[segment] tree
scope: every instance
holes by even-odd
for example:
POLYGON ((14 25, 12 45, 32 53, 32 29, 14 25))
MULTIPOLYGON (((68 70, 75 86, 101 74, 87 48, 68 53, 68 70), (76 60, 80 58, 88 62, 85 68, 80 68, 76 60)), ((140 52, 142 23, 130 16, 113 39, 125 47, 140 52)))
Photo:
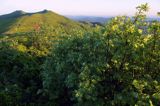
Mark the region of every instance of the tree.
POLYGON ((109 105, 115 106, 120 105, 120 106, 129 105, 159 105, 160 96, 159 95, 160 88, 159 77, 159 57, 160 51, 159 46, 159 22, 154 23, 150 24, 146 23, 143 16, 145 15, 144 12, 148 10, 147 4, 145 4, 137 7, 138 11, 134 19, 124 16, 120 17, 116 17, 109 21, 104 28, 97 29, 91 33, 87 33, 83 35, 74 35, 65 37, 55 44, 52 51, 51 56, 47 60, 44 66, 44 86, 50 93, 51 100, 53 101, 54 105, 62 105, 66 104, 71 105, 98 105, 102 106, 109 105))

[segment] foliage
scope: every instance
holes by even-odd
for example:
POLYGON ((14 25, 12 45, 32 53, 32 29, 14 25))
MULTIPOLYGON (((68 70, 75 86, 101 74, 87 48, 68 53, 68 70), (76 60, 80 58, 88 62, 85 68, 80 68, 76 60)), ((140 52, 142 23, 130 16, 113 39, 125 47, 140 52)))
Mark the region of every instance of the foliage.
MULTIPOLYGON (((58 36, 61 35, 66 35, 69 33, 76 33, 74 34, 83 33, 86 29, 84 28, 80 29, 80 24, 76 22, 71 21, 63 17, 53 13, 49 12, 50 13, 42 14, 32 14, 35 16, 30 16, 29 20, 26 23, 25 21, 29 18, 27 18, 23 20, 24 22, 19 22, 22 24, 31 24, 28 22, 33 22, 34 17, 36 21, 36 16, 49 17, 45 20, 50 23, 50 19, 55 18, 58 23, 52 23, 52 22, 48 25, 45 21, 44 24, 39 27, 39 25, 33 28, 32 24, 28 27, 32 28, 30 31, 24 32, 18 29, 12 34, 7 34, 9 35, 4 34, 0 36, 0 91, 0 105, 4 106, 17 105, 46 105, 49 103, 48 99, 48 95, 46 91, 43 89, 41 73, 42 69, 42 66, 46 58, 50 53, 51 47, 52 49, 52 44, 58 40, 58 36), (70 25, 76 27, 68 30, 68 26, 62 25, 60 25, 60 20, 65 21, 64 24, 70 25), (59 26, 55 31, 55 25, 59 26), (56 19, 61 19, 59 20, 56 19)), ((14 26, 11 26, 12 31, 14 30, 14 26)), ((7 26, 6 21, 2 22, 7 26)), ((23 17, 17 19, 19 19, 25 17, 24 15, 23 17)), ((21 27, 26 27, 22 25, 21 27)), ((9 20, 13 20, 12 18, 9 20)), ((15 23, 12 25, 16 25, 15 23)))
POLYGON ((38 90, 39 92, 42 88, 42 82, 40 74, 41 67, 40 66, 41 63, 40 62, 41 57, 36 57, 36 55, 30 55, 33 53, 29 53, 33 51, 27 49, 27 47, 15 41, 11 42, 5 42, 3 41, 0 48, 0 71, 1 69, 0 76, 1 80, 0 81, 0 92, 1 96, 0 96, 2 101, 0 103, 2 103, 1 105, 5 106, 10 105, 18 105, 28 103, 28 104, 36 102, 42 103, 43 101, 41 102, 40 98, 44 97, 41 92, 38 95, 38 90), (8 104, 3 104, 3 102, 6 103, 8 104))
POLYGON ((20 12, 21 16, 17 16, 13 18, 0 19, 0 33, 4 33, 0 37, 0 106, 20 106, 24 105, 28 106, 43 105, 63 106, 66 105, 70 106, 75 105, 84 105, 88 106, 92 105, 101 106, 123 106, 127 105, 144 106, 156 106, 160 105, 160 60, 160 22, 156 21, 148 22, 145 21, 145 14, 149 9, 147 4, 143 4, 137 7, 137 11, 134 17, 132 18, 125 16, 121 16, 113 18, 104 26, 99 26, 91 27, 91 26, 75 22, 57 14, 47 11, 42 13, 30 14, 20 12))
POLYGON ((135 16, 134 20, 128 17, 124 16, 120 17, 116 17, 106 24, 105 28, 98 28, 91 33, 87 33, 83 35, 74 35, 65 37, 54 45, 51 55, 47 60, 44 66, 44 85, 50 94, 50 98, 55 105, 63 105, 67 104, 72 105, 93 105, 104 106, 102 105, 121 106, 131 105, 140 106, 148 106, 159 105, 160 97, 159 98, 160 90, 160 73, 160 61, 160 50, 159 46, 160 38, 159 27, 160 23, 156 22, 148 23, 144 21, 145 17, 144 13, 148 10, 147 4, 137 7, 138 11, 135 16))

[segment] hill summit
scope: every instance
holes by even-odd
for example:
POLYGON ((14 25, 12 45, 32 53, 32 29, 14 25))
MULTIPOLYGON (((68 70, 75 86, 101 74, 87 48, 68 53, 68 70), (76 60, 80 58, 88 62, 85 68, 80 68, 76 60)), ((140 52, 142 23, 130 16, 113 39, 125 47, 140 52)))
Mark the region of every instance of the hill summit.
POLYGON ((48 27, 52 27, 52 29, 56 30, 58 28, 62 28, 64 30, 71 30, 75 28, 80 28, 80 29, 84 28, 84 25, 78 22, 74 21, 56 13, 49 10, 45 10, 33 13, 29 13, 19 10, 18 10, 9 14, 3 15, 0 16, 0 33, 11 34, 23 32, 29 32, 33 30, 34 30, 34 26, 44 26, 44 25, 48 27))
POLYGON ((8 14, 2 15, 1 14, 0 19, 5 19, 8 18, 6 19, 11 18, 16 18, 25 14, 27 13, 21 10, 17 10, 13 12, 8 14))

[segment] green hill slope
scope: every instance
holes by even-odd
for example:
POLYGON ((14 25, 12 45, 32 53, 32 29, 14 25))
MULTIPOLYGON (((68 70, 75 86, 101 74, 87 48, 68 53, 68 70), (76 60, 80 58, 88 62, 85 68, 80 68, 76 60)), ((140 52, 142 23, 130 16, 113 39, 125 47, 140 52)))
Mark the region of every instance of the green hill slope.
POLYGON ((16 11, 10 14, 5 15, 1 16, 0 17, 0 33, 10 34, 26 32, 30 32, 34 30, 39 30, 37 29, 44 27, 42 26, 46 26, 49 30, 57 30, 57 28, 60 28, 64 30, 64 31, 68 31, 72 30, 76 28, 81 29, 85 29, 86 25, 73 21, 63 16, 57 14, 51 11, 45 10, 40 12, 34 13, 26 13, 22 11, 16 11))

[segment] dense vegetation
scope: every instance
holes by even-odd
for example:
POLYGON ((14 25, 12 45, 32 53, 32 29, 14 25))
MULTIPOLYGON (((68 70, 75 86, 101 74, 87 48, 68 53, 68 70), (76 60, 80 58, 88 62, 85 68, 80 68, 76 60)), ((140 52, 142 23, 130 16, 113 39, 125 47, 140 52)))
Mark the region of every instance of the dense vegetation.
POLYGON ((13 23, 9 28, 5 27, 5 30, 0 30, 4 33, 0 37, 0 106, 20 106, 24 105, 31 106, 44 105, 51 106, 49 105, 58 106, 70 106, 75 105, 79 106, 83 105, 88 106, 92 105, 97 106, 159 106, 160 104, 160 35, 160 22, 156 21, 150 22, 145 22, 145 14, 148 10, 148 4, 144 4, 137 7, 137 12, 133 18, 125 16, 116 17, 107 22, 105 26, 100 26, 92 27, 72 21, 63 17, 58 18, 58 16, 49 12, 33 14, 30 16, 20 15, 20 17, 14 19, 13 23), (37 16, 40 21, 32 22, 37 16), (53 19, 55 19, 53 23, 46 23, 49 22, 53 19), (22 23, 20 25, 14 23, 22 23), (60 22, 64 19, 63 23, 60 22), (29 27, 25 27, 26 24, 29 27))

